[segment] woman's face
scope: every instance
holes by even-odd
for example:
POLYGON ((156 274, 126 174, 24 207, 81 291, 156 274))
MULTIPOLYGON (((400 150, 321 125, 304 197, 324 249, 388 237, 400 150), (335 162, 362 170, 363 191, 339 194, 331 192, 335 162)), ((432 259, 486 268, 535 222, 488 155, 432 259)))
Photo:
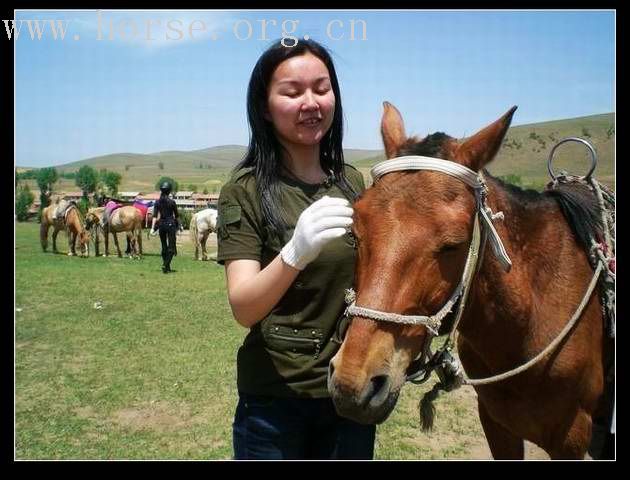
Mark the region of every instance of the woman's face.
POLYGON ((273 123, 276 132, 285 143, 301 145, 317 145, 332 125, 335 106, 335 99, 328 70, 324 63, 317 57, 308 52, 302 55, 292 57, 280 63, 273 73, 268 91, 268 111, 266 118, 273 123))

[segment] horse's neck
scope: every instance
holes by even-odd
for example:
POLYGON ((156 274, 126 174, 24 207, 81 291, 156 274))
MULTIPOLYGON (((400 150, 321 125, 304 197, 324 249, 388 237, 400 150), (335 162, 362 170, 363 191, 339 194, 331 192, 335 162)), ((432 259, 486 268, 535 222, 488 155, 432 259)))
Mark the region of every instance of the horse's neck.
POLYGON ((511 271, 506 274, 495 256, 491 244, 487 241, 482 255, 480 267, 472 282, 469 305, 460 325, 460 332, 467 338, 485 342, 484 336, 490 329, 512 334, 525 328, 534 318, 533 312, 544 308, 545 295, 541 294, 548 285, 544 280, 566 269, 556 251, 568 252, 567 235, 569 228, 558 208, 553 208, 553 200, 531 197, 530 203, 508 192, 493 179, 487 178, 489 190, 487 203, 494 213, 503 212, 504 219, 493 222, 512 263, 511 271))
POLYGON ((83 223, 81 220, 80 215, 78 210, 75 206, 71 206, 67 211, 65 215, 65 221, 69 228, 73 229, 77 232, 81 232, 83 229, 83 223))

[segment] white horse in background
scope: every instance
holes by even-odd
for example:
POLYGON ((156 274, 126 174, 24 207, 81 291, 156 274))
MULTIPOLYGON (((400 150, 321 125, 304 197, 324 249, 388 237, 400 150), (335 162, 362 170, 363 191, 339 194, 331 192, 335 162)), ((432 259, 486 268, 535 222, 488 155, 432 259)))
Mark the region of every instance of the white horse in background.
POLYGON ((195 259, 207 261, 206 243, 210 233, 216 232, 218 212, 215 208, 207 208, 196 213, 191 217, 189 231, 192 240, 195 245, 195 259), (202 253, 202 258, 199 258, 199 251, 201 247, 202 253))

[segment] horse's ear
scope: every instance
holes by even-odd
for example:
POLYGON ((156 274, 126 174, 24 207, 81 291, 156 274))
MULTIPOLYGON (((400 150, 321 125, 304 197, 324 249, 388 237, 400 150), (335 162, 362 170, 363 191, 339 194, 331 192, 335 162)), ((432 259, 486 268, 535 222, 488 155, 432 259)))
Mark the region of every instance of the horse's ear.
POLYGON ((509 111, 505 113, 502 117, 467 139, 458 147, 456 157, 466 166, 477 172, 486 166, 494 157, 497 153, 506 134, 517 106, 513 106, 509 111))
POLYGON ((384 111, 381 126, 381 131, 387 159, 394 157, 400 147, 407 139, 405 132, 403 119, 399 111, 393 105, 386 101, 383 103, 384 111))

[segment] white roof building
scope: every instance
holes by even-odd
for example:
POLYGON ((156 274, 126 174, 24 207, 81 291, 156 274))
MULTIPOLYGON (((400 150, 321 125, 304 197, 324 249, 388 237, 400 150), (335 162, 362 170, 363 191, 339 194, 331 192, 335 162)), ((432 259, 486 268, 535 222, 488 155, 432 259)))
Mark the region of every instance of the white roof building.
POLYGON ((119 192, 117 196, 121 198, 135 198, 143 193, 141 192, 119 192))
POLYGON ((177 199, 187 199, 192 197, 194 193, 193 191, 179 191, 175 193, 174 196, 177 199))

